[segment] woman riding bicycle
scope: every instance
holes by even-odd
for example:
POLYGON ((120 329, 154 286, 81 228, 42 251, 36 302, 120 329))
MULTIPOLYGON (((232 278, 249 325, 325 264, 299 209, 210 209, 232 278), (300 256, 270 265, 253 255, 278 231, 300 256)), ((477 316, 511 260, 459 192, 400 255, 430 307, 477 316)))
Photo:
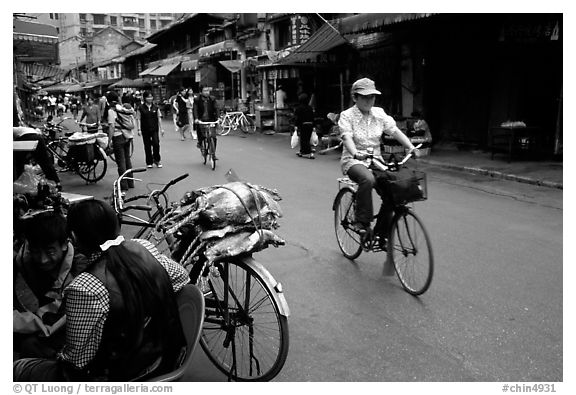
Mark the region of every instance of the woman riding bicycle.
MULTIPOLYGON (((397 126, 393 118, 385 113, 381 107, 374 107, 376 95, 381 95, 380 91, 376 90, 374 82, 366 77, 356 81, 352 86, 351 92, 355 105, 341 113, 338 124, 343 142, 343 150, 341 158, 342 172, 358 185, 356 215, 354 226, 358 232, 364 233, 369 229, 373 216, 372 188, 376 185, 376 178, 364 160, 368 157, 367 152, 369 148, 373 149, 374 156, 381 156, 380 144, 384 133, 393 137, 408 149, 414 150, 415 155, 419 157, 419 152, 397 126)), ((387 215, 382 216, 389 220, 392 215, 392 207, 388 206, 387 215)))

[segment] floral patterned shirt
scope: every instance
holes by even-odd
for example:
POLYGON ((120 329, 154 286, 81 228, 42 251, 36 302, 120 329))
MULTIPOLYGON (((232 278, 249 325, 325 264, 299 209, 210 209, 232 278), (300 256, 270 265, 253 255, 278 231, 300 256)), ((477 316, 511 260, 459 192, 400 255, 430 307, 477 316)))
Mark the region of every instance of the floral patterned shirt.
MULTIPOLYGON (((373 148, 375 157, 381 155, 380 144, 383 132, 393 137, 397 133, 401 133, 392 117, 386 114, 382 108, 373 106, 369 115, 363 115, 356 105, 354 106, 342 112, 338 124, 340 132, 340 136, 351 135, 357 150, 365 154, 368 148, 373 148)), ((344 144, 341 160, 343 174, 347 174, 348 171, 353 165, 360 164, 367 166, 365 162, 354 159, 344 144)))

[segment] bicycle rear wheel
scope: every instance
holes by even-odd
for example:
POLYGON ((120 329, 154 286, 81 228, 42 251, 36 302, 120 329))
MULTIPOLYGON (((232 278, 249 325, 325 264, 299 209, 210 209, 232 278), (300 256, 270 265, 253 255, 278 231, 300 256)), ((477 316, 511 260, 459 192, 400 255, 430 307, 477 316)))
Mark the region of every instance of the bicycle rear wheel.
POLYGON ((107 169, 107 161, 106 156, 102 154, 101 149, 95 145, 94 159, 90 161, 82 162, 78 163, 76 170, 79 176, 86 181, 90 183, 94 183, 100 180, 105 176, 107 169))
POLYGON ((338 193, 333 204, 335 224, 335 231, 338 244, 345 257, 352 260, 357 258, 362 252, 361 238, 359 234, 353 230, 352 226, 355 216, 355 208, 356 204, 355 200, 356 194, 351 189, 343 188, 338 193))
POLYGON ((409 210, 406 210, 396 214, 391 229, 388 245, 388 257, 394 265, 398 277, 404 289, 409 293, 416 296, 424 293, 429 287, 432 281, 434 262, 431 242, 422 222, 416 214, 409 210))
POLYGON ((281 314, 270 288, 260 275, 242 260, 233 261, 216 263, 212 269, 212 273, 208 278, 209 292, 205 293, 206 313, 200 344, 206 354, 218 369, 236 381, 270 381, 281 371, 287 357, 289 345, 288 325, 287 318, 281 314))
POLYGON ((240 125, 242 132, 247 133, 254 133, 256 128, 255 123, 245 116, 241 118, 240 125))

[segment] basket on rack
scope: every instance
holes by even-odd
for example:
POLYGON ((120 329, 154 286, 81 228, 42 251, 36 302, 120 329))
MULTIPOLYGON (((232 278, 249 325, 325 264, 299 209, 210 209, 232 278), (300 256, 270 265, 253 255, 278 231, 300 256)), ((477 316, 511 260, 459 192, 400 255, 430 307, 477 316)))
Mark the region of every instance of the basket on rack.
POLYGON ((390 195, 395 205, 403 205, 407 203, 418 201, 422 201, 427 199, 427 182, 426 173, 416 170, 406 171, 401 171, 401 177, 394 180, 388 180, 390 195))

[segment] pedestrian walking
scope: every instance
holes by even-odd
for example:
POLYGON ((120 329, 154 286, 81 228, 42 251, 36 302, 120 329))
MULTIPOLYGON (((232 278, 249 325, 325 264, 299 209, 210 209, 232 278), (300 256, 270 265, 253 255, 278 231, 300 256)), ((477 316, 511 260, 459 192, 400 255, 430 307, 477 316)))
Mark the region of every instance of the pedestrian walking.
POLYGON ((172 115, 173 122, 174 126, 174 130, 177 134, 179 129, 177 125, 177 110, 175 107, 175 103, 177 96, 177 94, 170 96, 168 100, 167 106, 172 115))
POLYGON ((177 116, 177 126, 179 131, 181 135, 181 140, 184 141, 186 131, 189 131, 190 127, 188 112, 187 107, 187 88, 181 88, 174 102, 173 108, 176 112, 177 116))
POLYGON ((48 99, 48 115, 56 116, 56 110, 57 100, 54 94, 51 94, 48 99))
POLYGON ((144 103, 137 108, 136 119, 138 134, 142 136, 144 146, 146 166, 151 169, 154 163, 158 168, 162 168, 160 152, 159 130, 163 138, 164 132, 161 121, 162 117, 160 109, 153 102, 153 94, 149 91, 145 91, 143 95, 144 103))
POLYGON ((300 147, 300 151, 296 154, 300 157, 311 159, 315 159, 314 155, 312 151, 310 142, 313 130, 314 114, 313 110, 309 103, 308 95, 304 93, 301 93, 298 98, 299 103, 294 112, 295 124, 299 135, 300 147))
POLYGON ((195 98, 193 92, 193 91, 190 87, 187 91, 186 105, 188 114, 190 128, 190 132, 193 140, 197 139, 196 125, 194 124, 193 109, 194 102, 195 98))
MULTIPOLYGON (((132 108, 126 108, 119 104, 118 93, 111 91, 106 94, 107 105, 105 110, 108 127, 108 131, 109 147, 112 146, 118 168, 118 174, 121 175, 127 170, 131 169, 132 165, 130 155, 130 145, 133 135, 134 124, 132 122, 135 112, 132 108)), ((130 179, 126 179, 122 181, 121 190, 125 192, 130 188, 134 188, 134 180, 130 179)))

